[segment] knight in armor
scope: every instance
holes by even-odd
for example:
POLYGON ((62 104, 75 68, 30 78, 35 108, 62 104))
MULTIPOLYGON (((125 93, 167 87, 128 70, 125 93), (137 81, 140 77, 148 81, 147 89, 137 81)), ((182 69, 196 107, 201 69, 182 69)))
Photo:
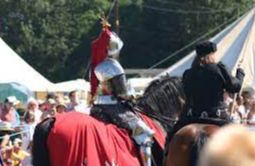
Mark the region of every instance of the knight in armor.
POLYGON ((112 58, 107 58, 95 68, 95 73, 100 83, 99 86, 100 92, 95 98, 93 107, 91 109, 91 116, 97 118, 106 122, 115 124, 119 127, 127 129, 132 132, 132 136, 138 145, 147 144, 145 143, 151 142, 152 136, 154 135, 154 131, 147 126, 136 114, 133 110, 133 104, 127 100, 128 94, 127 95, 126 79, 124 71, 122 67, 118 61, 112 58))
POLYGON ((199 43, 196 47, 196 56, 193 62, 192 67, 184 72, 183 76, 183 80, 184 90, 187 98, 186 109, 184 116, 201 117, 218 118, 222 119, 229 120, 230 116, 229 115, 227 106, 224 101, 224 92, 233 93, 238 93, 241 89, 243 80, 245 75, 243 69, 239 68, 237 69, 235 78, 232 76, 224 64, 220 62, 216 63, 214 54, 217 50, 217 47, 215 43, 208 41, 199 43))

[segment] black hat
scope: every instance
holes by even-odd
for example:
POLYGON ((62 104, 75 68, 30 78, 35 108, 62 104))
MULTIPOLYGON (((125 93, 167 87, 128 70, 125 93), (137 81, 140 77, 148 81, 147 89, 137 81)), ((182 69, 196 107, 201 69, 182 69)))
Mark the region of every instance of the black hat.
POLYGON ((217 45, 214 43, 210 41, 206 41, 202 42, 196 45, 196 50, 197 56, 201 57, 205 56, 209 54, 217 51, 217 45))

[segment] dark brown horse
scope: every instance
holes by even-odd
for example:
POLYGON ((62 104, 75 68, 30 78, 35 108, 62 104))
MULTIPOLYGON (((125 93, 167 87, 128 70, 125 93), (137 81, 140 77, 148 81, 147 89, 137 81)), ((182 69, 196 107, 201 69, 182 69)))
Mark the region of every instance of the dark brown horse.
POLYGON ((229 122, 217 119, 194 118, 190 118, 188 119, 184 119, 177 123, 178 127, 177 126, 175 130, 176 130, 174 135, 168 134, 168 142, 165 147, 166 151, 164 162, 163 166, 196 166, 197 164, 198 158, 199 153, 207 139, 212 135, 222 126, 228 123, 229 122))
MULTIPOLYGON (((114 125, 98 121, 92 117, 73 112, 69 114, 59 116, 45 120, 36 127, 33 143, 33 166, 46 166, 51 165, 55 166, 82 165, 91 165, 95 166, 100 165, 142 165, 140 156, 137 152, 138 150, 126 130, 118 128, 114 125)), ((173 78, 165 77, 152 82, 146 90, 143 97, 139 99, 134 109, 156 121, 163 126, 166 132, 171 128, 175 119, 179 114, 183 104, 181 99, 184 98, 181 79, 175 77, 173 78)), ((154 143, 152 148, 153 152, 154 165, 162 165, 163 155, 163 150, 158 144, 154 143)))

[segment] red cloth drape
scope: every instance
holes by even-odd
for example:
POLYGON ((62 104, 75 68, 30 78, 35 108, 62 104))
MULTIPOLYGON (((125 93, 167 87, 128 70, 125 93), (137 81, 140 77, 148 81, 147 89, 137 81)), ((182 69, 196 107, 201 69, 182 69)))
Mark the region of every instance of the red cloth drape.
POLYGON ((91 60, 90 78, 91 92, 92 98, 95 94, 97 89, 98 84, 98 80, 97 79, 94 72, 95 67, 107 57, 107 48, 110 38, 111 32, 108 28, 104 28, 98 38, 92 42, 91 60))
POLYGON ((160 126, 157 124, 150 118, 144 114, 140 114, 142 119, 143 119, 143 120, 149 127, 155 131, 155 135, 154 137, 157 142, 162 149, 164 149, 165 143, 165 139, 166 135, 160 126))
MULTIPOLYGON (((128 132, 124 129, 119 128, 112 124, 107 124, 97 120, 90 116, 77 112, 71 112, 63 114, 57 114, 55 123, 48 137, 47 143, 48 145, 49 154, 52 166, 80 166, 83 164, 87 166, 99 166, 106 165, 107 162, 110 166, 114 164, 120 166, 140 166, 141 164, 139 149, 138 148, 130 137, 128 132)), ((156 124, 149 118, 143 115, 143 119, 147 119, 146 120, 151 128, 155 129, 156 133, 156 139, 158 143, 162 146, 164 145, 164 137, 161 132, 161 129, 157 129, 156 124), (159 143, 158 140, 162 140, 159 143)))
POLYGON ((77 112, 68 112, 70 113, 60 114, 56 115, 56 120, 54 125, 48 137, 48 144, 49 154, 52 166, 82 166, 82 164, 89 166, 105 166, 107 162, 109 165, 113 165, 112 162, 119 166, 140 166, 140 157, 138 148, 134 144, 129 135, 127 131, 119 128, 112 124, 106 124, 93 118, 93 117, 77 112))

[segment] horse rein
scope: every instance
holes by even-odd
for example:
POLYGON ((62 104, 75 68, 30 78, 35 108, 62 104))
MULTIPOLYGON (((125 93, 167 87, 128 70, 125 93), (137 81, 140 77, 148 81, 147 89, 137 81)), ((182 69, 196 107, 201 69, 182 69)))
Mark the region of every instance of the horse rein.
POLYGON ((178 120, 179 119, 170 118, 166 116, 163 115, 162 114, 160 118, 153 114, 146 112, 141 109, 141 107, 137 106, 135 106, 134 111, 140 113, 147 115, 150 117, 155 119, 166 124, 167 125, 170 123, 168 122, 172 122, 176 123, 178 120))

